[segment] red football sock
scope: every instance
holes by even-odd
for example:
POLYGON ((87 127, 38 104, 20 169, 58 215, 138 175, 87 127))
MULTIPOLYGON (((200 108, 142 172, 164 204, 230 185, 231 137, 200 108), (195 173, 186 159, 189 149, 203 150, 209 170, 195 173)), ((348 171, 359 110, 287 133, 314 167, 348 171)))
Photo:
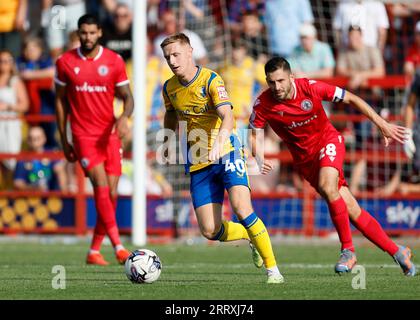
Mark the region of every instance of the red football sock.
POLYGON ((103 224, 98 217, 94 231, 94 232, 91 244, 91 250, 100 251, 101 245, 106 234, 106 230, 103 224))
MULTIPOLYGON (((98 222, 101 221, 105 230, 109 237, 113 246, 121 244, 118 228, 116 222, 115 212, 113 204, 111 200, 110 191, 108 186, 100 186, 94 188, 95 205, 97 210, 98 216, 98 222)), ((100 226, 98 230, 100 232, 100 226)))
MULTIPOLYGON (((100 251, 101 245, 106 234, 106 230, 105 227, 102 222, 98 216, 97 222, 95 227, 91 245, 91 250, 93 250, 100 251)), ((115 213, 116 212, 117 202, 117 197, 113 197, 111 196, 112 203, 114 208, 115 213)))
POLYGON ((362 209, 360 216, 358 217, 356 221, 352 221, 353 224, 363 235, 377 246, 392 256, 398 251, 398 247, 389 237, 384 231, 381 226, 376 220, 375 218, 371 216, 368 212, 362 209))
POLYGON ((354 247, 352 242, 352 238, 350 226, 350 221, 347 207, 345 202, 342 197, 338 198, 338 199, 328 203, 331 218, 339 236, 341 244, 341 250, 347 249, 354 252, 354 247))

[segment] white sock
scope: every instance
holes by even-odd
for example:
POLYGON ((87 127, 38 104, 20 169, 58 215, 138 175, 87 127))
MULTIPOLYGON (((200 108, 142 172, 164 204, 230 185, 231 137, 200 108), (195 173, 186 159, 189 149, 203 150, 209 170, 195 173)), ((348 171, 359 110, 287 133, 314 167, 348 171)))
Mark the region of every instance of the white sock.
POLYGON ((119 244, 114 247, 115 252, 117 252, 121 250, 125 249, 123 245, 121 244, 119 244))
POLYGON ((89 254, 96 254, 100 253, 100 251, 91 249, 89 250, 89 254))
POLYGON ((277 266, 272 267, 268 268, 267 269, 267 274, 268 276, 275 275, 280 275, 280 272, 277 266))

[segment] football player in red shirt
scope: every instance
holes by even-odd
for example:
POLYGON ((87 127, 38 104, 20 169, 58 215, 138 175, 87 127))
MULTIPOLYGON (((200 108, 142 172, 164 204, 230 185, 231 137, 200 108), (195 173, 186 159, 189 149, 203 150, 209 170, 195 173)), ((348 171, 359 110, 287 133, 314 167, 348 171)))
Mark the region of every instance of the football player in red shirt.
POLYGON ((103 33, 95 17, 91 15, 83 15, 78 22, 78 33, 80 38, 81 46, 63 54, 56 62, 56 114, 63 150, 68 161, 72 162, 79 161, 94 187, 95 204, 98 215, 91 246, 86 262, 89 264, 104 265, 108 264, 100 253, 100 247, 105 235, 108 235, 114 247, 116 257, 119 263, 123 264, 130 253, 121 243, 115 215, 117 202, 117 186, 121 170, 122 153, 121 140, 129 131, 128 120, 134 109, 133 99, 123 60, 118 54, 99 45, 98 41, 103 33), (114 96, 121 98, 124 103, 124 111, 119 118, 115 120, 113 104, 114 96), (67 134, 67 123, 69 117, 71 127, 72 143, 67 134))
POLYGON ((407 247, 397 245, 389 238, 380 225, 369 213, 360 207, 357 201, 350 192, 344 177, 343 164, 345 153, 344 139, 332 125, 326 115, 322 106, 322 101, 342 102, 351 104, 364 114, 376 125, 383 136, 386 147, 393 139, 403 144, 406 137, 406 128, 388 123, 382 118, 361 98, 341 88, 317 81, 304 78, 296 80, 291 72, 289 63, 283 57, 274 57, 265 64, 266 80, 269 88, 262 93, 255 102, 250 120, 252 152, 260 166, 263 175, 272 169, 271 161, 264 159, 263 149, 255 147, 262 144, 261 137, 256 130, 261 129, 268 123, 287 146, 292 155, 295 167, 298 171, 317 191, 327 202, 332 220, 337 230, 342 247, 340 258, 334 268, 337 273, 350 272, 356 262, 349 220, 367 238, 380 248, 390 254, 401 267, 405 275, 415 276, 415 266, 411 261, 411 250, 407 247))

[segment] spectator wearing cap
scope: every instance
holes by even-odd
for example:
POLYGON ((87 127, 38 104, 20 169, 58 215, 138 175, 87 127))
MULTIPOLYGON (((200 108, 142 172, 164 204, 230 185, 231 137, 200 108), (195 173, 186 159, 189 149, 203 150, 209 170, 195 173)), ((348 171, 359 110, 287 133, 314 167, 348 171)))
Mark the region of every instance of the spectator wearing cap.
POLYGON ((413 77, 416 71, 416 69, 420 67, 420 21, 416 22, 415 31, 414 41, 413 45, 409 48, 408 53, 405 59, 404 66, 404 72, 407 77, 411 80, 413 77))
POLYGON ((296 77, 317 78, 325 78, 332 77, 335 64, 334 56, 330 47, 328 44, 317 40, 317 32, 315 27, 311 24, 303 24, 299 31, 301 44, 295 48, 289 61, 293 71, 296 77))
POLYGON ((365 45, 378 48, 383 51, 386 43, 387 31, 389 28, 389 21, 385 6, 381 1, 371 1, 350 0, 346 1, 340 1, 333 19, 333 28, 335 32, 336 42, 341 48, 347 46, 350 39, 348 31, 351 25, 359 25, 363 32, 362 39, 365 45))

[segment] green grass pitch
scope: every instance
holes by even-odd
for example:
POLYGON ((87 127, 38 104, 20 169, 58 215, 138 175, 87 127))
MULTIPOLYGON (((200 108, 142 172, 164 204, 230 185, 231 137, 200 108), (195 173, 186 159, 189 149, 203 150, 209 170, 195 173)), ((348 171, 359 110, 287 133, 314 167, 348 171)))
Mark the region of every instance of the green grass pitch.
MULTIPOLYGON (((317 299, 420 299, 420 277, 405 277, 399 268, 387 254, 371 246, 358 247, 358 263, 366 268, 366 289, 354 289, 352 286, 353 278, 359 274, 335 275, 332 268, 338 257, 338 246, 316 245, 275 245, 274 248, 280 269, 285 278, 285 284, 267 286, 264 271, 253 266, 249 247, 243 243, 237 245, 227 244, 214 245, 200 244, 191 246, 185 245, 146 245, 160 256, 163 266, 162 273, 158 281, 152 284, 137 285, 128 281, 125 275, 123 266, 116 264, 110 246, 104 246, 103 253, 112 264, 106 267, 88 266, 84 264, 87 244, 64 245, 60 244, 10 243, 0 243, 0 299, 158 299, 218 300, 317 299), (61 265, 65 267, 66 275, 66 289, 52 289, 52 281, 55 275, 52 271, 54 265, 61 265)), ((420 247, 413 247, 413 252, 420 252, 420 247)))

